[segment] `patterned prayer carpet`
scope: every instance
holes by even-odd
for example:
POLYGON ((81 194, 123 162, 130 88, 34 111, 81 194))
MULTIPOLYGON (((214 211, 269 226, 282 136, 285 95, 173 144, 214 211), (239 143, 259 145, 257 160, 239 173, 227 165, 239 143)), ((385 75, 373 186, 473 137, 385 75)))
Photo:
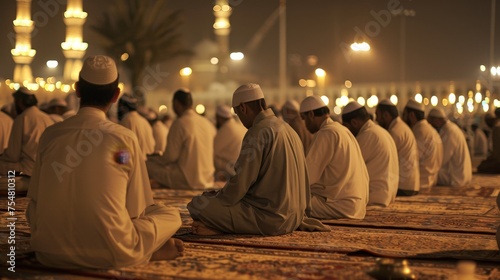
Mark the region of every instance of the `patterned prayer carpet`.
MULTIPOLYGON (((474 175, 472 184, 464 188, 436 187, 411 197, 398 197, 395 203, 386 208, 368 209, 366 218, 362 221, 343 219, 323 221, 332 227, 332 232, 305 232, 297 231, 287 235, 271 237, 242 235, 221 235, 209 237, 197 236, 190 233, 191 220, 186 205, 193 196, 201 194, 203 190, 178 190, 154 189, 155 202, 178 208, 184 224, 175 236, 185 241, 185 255, 172 261, 154 262, 141 266, 129 267, 116 270, 89 270, 71 271, 46 268, 37 263, 29 249, 30 230, 25 217, 25 212, 28 202, 27 198, 17 196, 14 216, 7 212, 7 200, 0 196, 0 223, 7 226, 9 218, 16 217, 16 254, 18 266, 15 275, 6 271, 6 254, 0 254, 0 276, 4 279, 68 279, 72 280, 95 279, 372 279, 365 273, 374 268, 375 257, 409 260, 411 269, 419 279, 451 279, 454 275, 457 260, 475 260, 477 264, 476 279, 500 279, 500 256, 495 237, 496 228, 500 225, 500 213, 494 201, 500 190, 500 175, 474 175)), ((6 249, 9 232, 8 227, 0 228, 0 245, 6 249)))

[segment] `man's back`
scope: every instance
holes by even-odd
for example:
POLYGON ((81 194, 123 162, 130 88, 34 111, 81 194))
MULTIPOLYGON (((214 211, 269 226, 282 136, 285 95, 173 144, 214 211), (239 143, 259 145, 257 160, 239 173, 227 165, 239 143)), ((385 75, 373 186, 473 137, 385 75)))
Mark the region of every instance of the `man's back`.
POLYGON ((360 147, 368 170, 370 181, 369 205, 387 206, 393 202, 397 193, 399 178, 399 170, 397 150, 394 141, 388 132, 381 127, 377 125, 370 120, 362 127, 356 138, 360 147))
POLYGON ((401 118, 397 117, 392 122, 388 130, 394 140, 397 148, 399 165, 399 190, 414 191, 420 191, 420 174, 419 169, 418 146, 414 134, 408 126, 401 118))
POLYGON ((153 136, 153 131, 151 126, 145 118, 140 115, 137 111, 131 111, 124 116, 120 123, 121 124, 134 132, 137 137, 140 146, 143 152, 144 156, 155 153, 155 140, 153 136))
POLYGON ((13 122, 12 118, 8 115, 1 111, 0 112, 0 154, 2 154, 5 148, 7 148, 10 135, 13 123, 13 122))
POLYGON ((148 256, 139 247, 151 241, 142 239, 135 230, 131 218, 140 216, 148 205, 153 204, 152 196, 144 161, 140 157, 141 150, 132 131, 106 120, 104 112, 91 108, 81 108, 77 115, 51 127, 42 136, 39 149, 39 154, 28 195, 33 200, 28 209, 27 215, 32 229, 32 247, 37 253, 37 258, 46 265, 61 267, 111 267, 138 264, 148 260, 148 256))
POLYGON ((218 130, 214 140, 214 159, 216 171, 223 171, 226 175, 234 174, 234 165, 239 155, 241 149, 242 141, 247 130, 242 124, 231 118, 224 123, 218 130))
POLYGON ((433 186, 437 184, 438 173, 443 161, 443 143, 437 131, 424 119, 416 123, 412 128, 414 134, 417 142, 419 158, 420 186, 421 189, 431 188, 433 186))
MULTIPOLYGON (((163 156, 167 164, 177 164, 183 173, 189 185, 188 188, 198 189, 212 187, 213 185, 213 178, 215 170, 213 160, 214 139, 216 134, 216 129, 210 121, 204 117, 200 116, 190 108, 180 117, 173 122, 169 132, 166 150, 163 156)), ((168 186, 174 188, 182 186, 168 186)), ((181 187, 186 188, 186 186, 181 187)))
POLYGON ((464 186, 470 183, 472 176, 472 165, 467 143, 464 135, 461 129, 454 123, 450 121, 446 121, 445 125, 441 128, 439 133, 443 142, 443 162, 438 177, 438 184, 456 186, 464 186))

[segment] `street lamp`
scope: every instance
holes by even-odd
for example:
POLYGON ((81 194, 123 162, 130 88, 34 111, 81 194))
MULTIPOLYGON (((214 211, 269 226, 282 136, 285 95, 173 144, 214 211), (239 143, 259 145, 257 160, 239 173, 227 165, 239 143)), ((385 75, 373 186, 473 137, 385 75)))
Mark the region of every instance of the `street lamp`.
POLYGON ((315 71, 315 74, 317 78, 318 89, 318 93, 321 95, 324 95, 325 83, 326 72, 325 70, 321 68, 317 68, 315 71))
POLYGON ((192 69, 189 67, 184 67, 179 71, 180 75, 182 78, 182 83, 184 87, 189 88, 189 78, 192 73, 192 69))

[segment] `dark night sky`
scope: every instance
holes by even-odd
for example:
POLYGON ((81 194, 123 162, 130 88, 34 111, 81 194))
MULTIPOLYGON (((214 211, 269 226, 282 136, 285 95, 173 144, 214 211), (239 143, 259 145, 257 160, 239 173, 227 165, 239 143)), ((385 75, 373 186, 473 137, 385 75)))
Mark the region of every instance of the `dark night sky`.
MULTIPOLYGON (((356 26, 363 31, 366 26, 376 22, 373 14, 386 9, 391 2, 416 11, 416 17, 406 17, 406 77, 408 81, 421 80, 475 79, 479 73, 479 65, 489 63, 490 26, 491 0, 400 0, 287 0, 287 25, 288 55, 301 58, 302 66, 289 66, 289 74, 295 78, 308 78, 315 67, 322 67, 327 71, 330 81, 339 82, 344 79, 350 79, 354 82, 383 82, 400 81, 400 38, 401 18, 393 16, 382 26, 377 23, 380 28, 378 33, 370 38, 371 54, 353 55, 347 60, 339 46, 343 42, 350 44, 354 39, 356 26), (318 55, 318 65, 314 67, 308 66, 305 61, 308 55, 318 55)), ((230 40, 230 51, 243 51, 267 17, 278 7, 279 0, 229 0, 233 5, 233 13, 231 17, 232 30, 230 40)), ((32 65, 34 75, 48 76, 45 62, 49 59, 58 59, 62 65, 64 59, 60 46, 65 37, 65 27, 62 20, 62 5, 57 14, 38 26, 38 32, 32 40, 32 47, 38 51, 32 65)), ((191 0, 168 0, 172 8, 182 10, 184 23, 181 32, 186 46, 191 47, 204 38, 214 38, 212 27, 214 19, 212 12, 213 1, 191 0)), ((247 54, 245 68, 271 83, 276 83, 278 71, 278 22, 276 22, 253 53, 247 54)), ((112 1, 94 0, 84 0, 84 10, 89 14, 84 33, 84 40, 90 44, 87 54, 95 54, 100 52, 94 35, 88 27, 98 18, 112 1)), ((12 21, 15 17, 16 0, 2 0, 2 8, 0 12, 0 33, 5 39, 13 30, 12 21)), ((11 78, 14 66, 10 51, 13 46, 8 39, 0 40, 0 77, 11 78)), ((495 64, 500 65, 500 3, 497 3, 497 18, 495 42, 495 64)), ((61 0, 34 0, 32 4, 33 15, 42 9, 39 3, 50 2, 56 3, 61 0)))

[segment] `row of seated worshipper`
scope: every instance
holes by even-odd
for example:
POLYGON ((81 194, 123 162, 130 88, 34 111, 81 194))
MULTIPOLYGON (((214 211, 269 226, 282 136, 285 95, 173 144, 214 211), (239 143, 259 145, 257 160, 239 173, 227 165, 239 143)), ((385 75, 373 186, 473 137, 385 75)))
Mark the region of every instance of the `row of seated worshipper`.
MULTIPOLYGON (((113 59, 102 54, 86 58, 75 87, 80 100, 80 109, 74 117, 47 127, 40 138, 37 156, 28 192, 29 203, 26 215, 31 231, 31 246, 38 261, 47 266, 62 268, 116 268, 142 264, 152 260, 167 260, 181 255, 184 249, 182 241, 171 237, 182 226, 178 210, 154 202, 143 153, 136 135, 130 130, 107 119, 106 114, 112 104, 118 100, 120 93, 118 85, 118 70, 113 59), (78 162, 74 161, 74 150, 79 153, 78 162)), ((233 107, 244 125, 248 128, 240 155, 235 165, 235 174, 221 191, 214 195, 210 193, 194 198, 188 206, 195 220, 193 230, 198 234, 207 234, 221 228, 224 232, 275 235, 289 233, 297 229, 329 231, 329 227, 310 217, 310 196, 306 163, 300 139, 293 129, 275 116, 271 110, 267 108, 262 91, 258 85, 251 84, 240 87, 234 94, 233 107)), ((182 126, 190 123, 173 122, 171 130, 181 130, 182 126)), ((182 92, 175 95, 183 99, 189 96, 182 92)), ((212 132, 207 124, 207 133, 212 132)))
MULTIPOLYGON (((106 56, 98 55, 85 59, 76 87, 77 95, 81 97, 77 115, 47 128, 42 134, 28 195, 30 202, 26 213, 31 229, 31 246, 40 262, 48 266, 68 268, 112 268, 141 264, 151 260, 171 259, 183 253, 182 242, 172 237, 182 224, 177 210, 154 203, 146 166, 155 162, 150 157, 146 163, 137 136, 130 130, 107 119, 106 113, 119 96, 118 71, 114 60, 106 56), (77 162, 67 162, 71 155, 70 150, 83 152, 77 162), (54 170, 55 162, 59 168, 54 170)), ((338 141, 340 157, 347 163, 351 154, 356 157, 358 163, 350 174, 357 173, 365 182, 360 191, 366 194, 361 207, 368 203, 370 173, 363 159, 362 151, 350 130, 328 118, 328 108, 316 97, 306 98, 299 108, 309 130, 316 133, 307 156, 297 133, 267 107, 262 89, 257 84, 247 84, 237 88, 233 95, 232 106, 242 123, 248 130, 243 138, 240 154, 234 166, 234 173, 221 190, 204 193, 193 198, 187 207, 194 221, 192 230, 196 234, 233 233, 244 234, 281 235, 297 230, 330 230, 318 220, 313 218, 315 213, 330 210, 329 198, 325 198, 320 209, 311 197, 312 185, 317 183, 330 175, 331 162, 337 158, 336 150, 321 151, 327 167, 316 174, 311 173, 312 150, 322 130, 324 137, 338 141)), ((169 129, 177 132, 168 138, 166 156, 171 157, 177 153, 183 161, 192 155, 181 148, 188 145, 191 152, 210 154, 199 170, 190 168, 183 179, 204 185, 197 172, 206 173, 213 177, 213 156, 210 151, 213 142, 198 145, 181 144, 195 123, 203 125, 204 130, 198 131, 208 139, 215 138, 215 128, 205 119, 185 107, 192 102, 190 94, 182 91, 174 93, 174 109, 179 117, 169 129)), ((398 173, 383 172, 391 182, 398 182, 398 173)), ((392 151, 393 167, 397 168, 397 155, 392 151)), ((361 125, 344 120, 353 127, 361 125)), ((352 104, 354 111, 362 109, 352 104)))

